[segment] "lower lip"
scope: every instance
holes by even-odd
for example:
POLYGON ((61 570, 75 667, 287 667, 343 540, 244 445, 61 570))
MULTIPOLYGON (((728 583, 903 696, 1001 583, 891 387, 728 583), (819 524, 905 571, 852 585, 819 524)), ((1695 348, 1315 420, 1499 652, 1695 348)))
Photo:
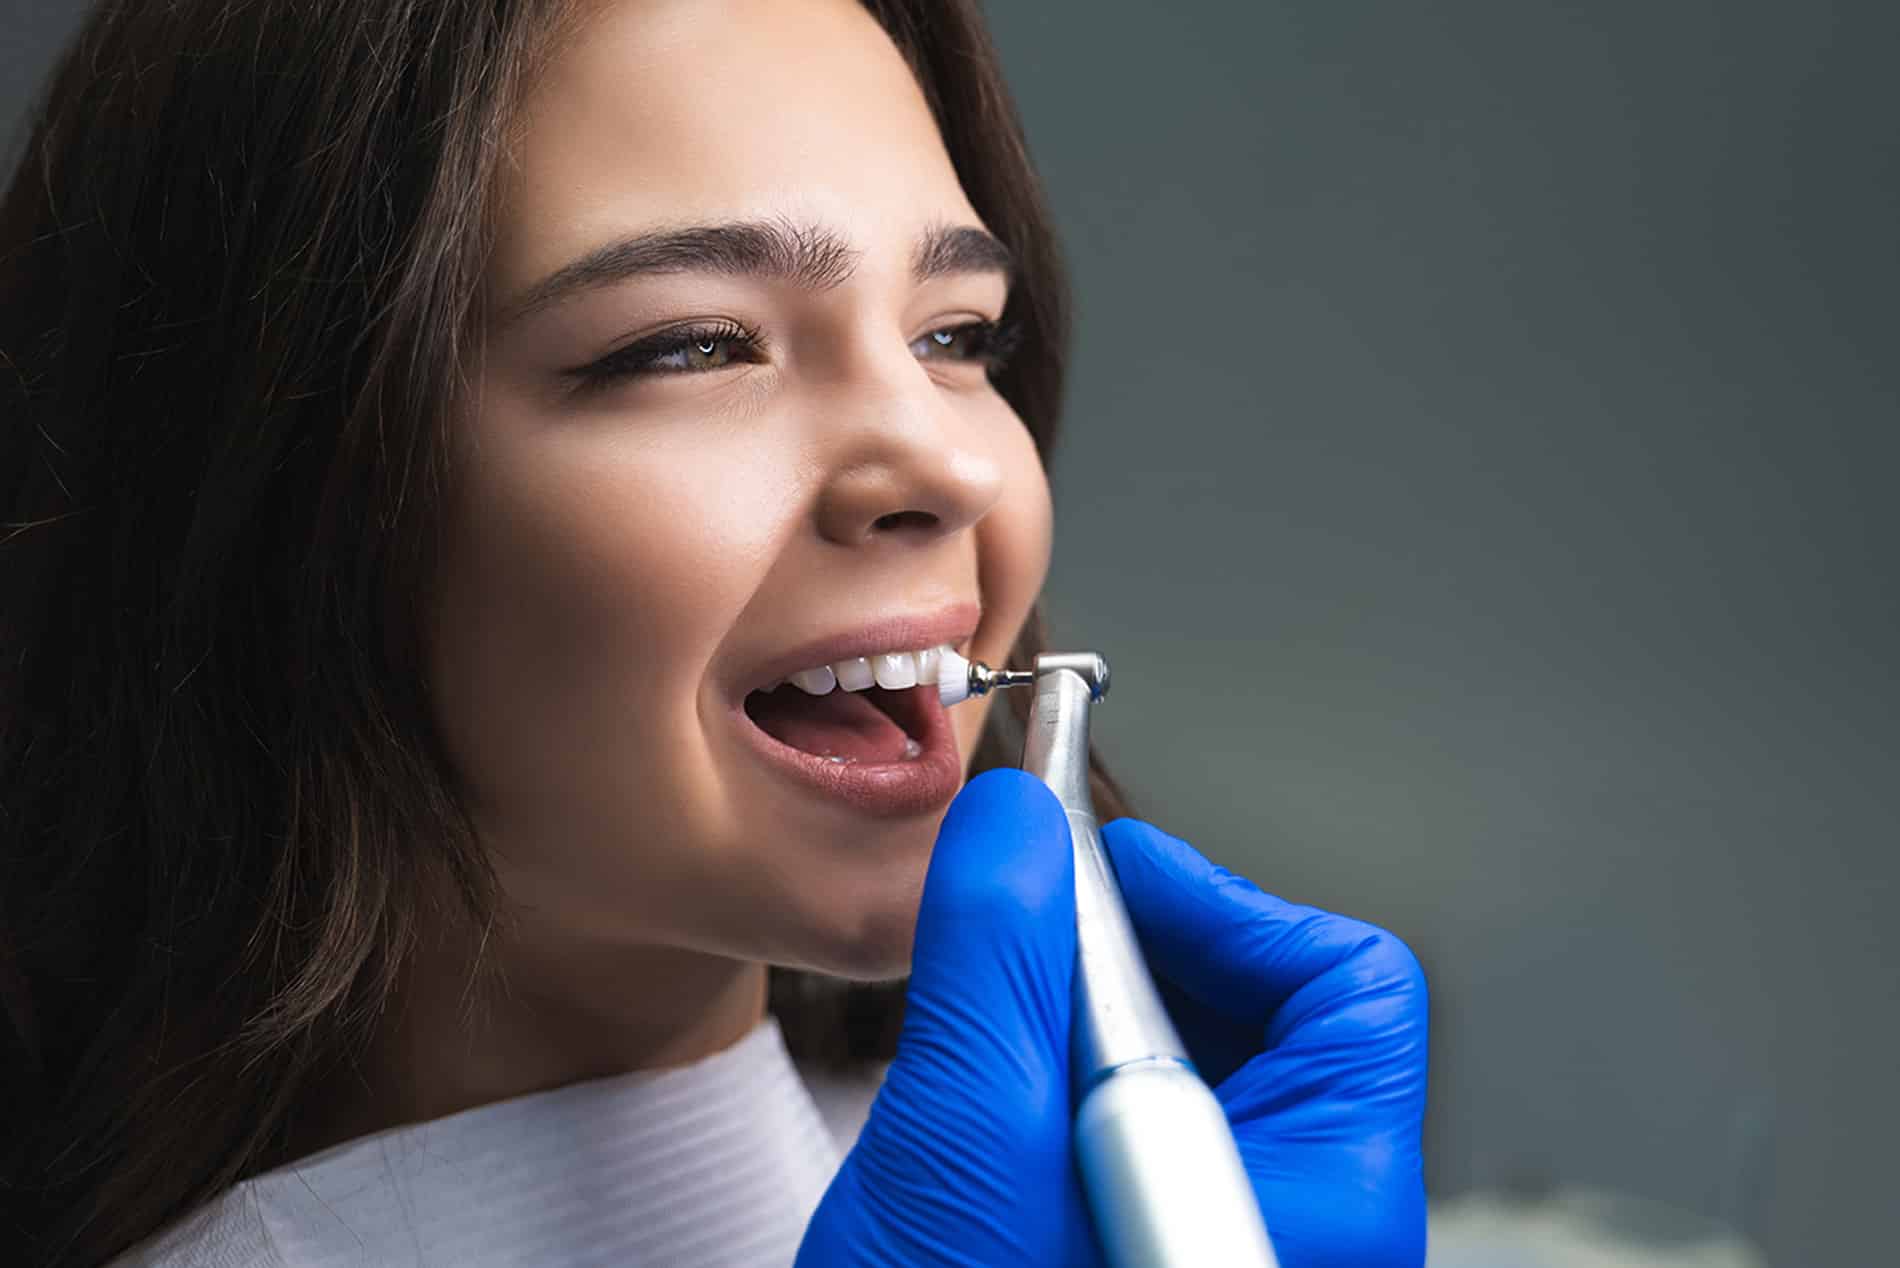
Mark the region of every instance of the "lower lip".
POLYGON ((947 711, 930 688, 922 688, 918 720, 921 732, 913 737, 923 750, 913 759, 884 763, 836 763, 779 742, 756 725, 745 711, 742 700, 733 712, 747 742, 776 769, 808 789, 846 803, 864 815, 885 819, 913 816, 941 810, 955 797, 963 782, 962 762, 955 731, 947 711))

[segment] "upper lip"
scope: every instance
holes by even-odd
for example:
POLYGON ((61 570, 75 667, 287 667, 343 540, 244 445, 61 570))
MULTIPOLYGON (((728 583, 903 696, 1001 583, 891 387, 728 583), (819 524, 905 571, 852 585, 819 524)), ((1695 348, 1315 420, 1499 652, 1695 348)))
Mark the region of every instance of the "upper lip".
POLYGON ((850 629, 822 636, 776 654, 746 671, 741 682, 740 699, 752 691, 769 688, 797 672, 849 658, 889 652, 915 651, 943 645, 959 647, 973 634, 981 618, 980 604, 960 603, 929 614, 894 614, 878 617, 850 629))

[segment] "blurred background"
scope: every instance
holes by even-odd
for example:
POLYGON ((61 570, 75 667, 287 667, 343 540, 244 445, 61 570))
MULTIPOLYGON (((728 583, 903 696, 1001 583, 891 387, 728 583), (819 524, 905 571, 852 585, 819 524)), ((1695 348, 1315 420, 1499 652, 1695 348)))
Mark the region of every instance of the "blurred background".
POLYGON ((1080 317, 1067 436, 1055 466, 1058 536, 1051 590, 1055 641, 1103 650, 1117 674, 1094 734, 1151 818, 1272 890, 1398 930, 1424 960, 1435 994, 1427 1184, 1434 1199, 1588 1186, 1725 1223, 1776 1267, 1900 1265, 1890 1220, 1900 1152, 1900 439, 1900 6, 1868 2, 1270 0, 1160 4, 1110 0, 991 1, 990 12, 1074 266, 1080 317))
MULTIPOLYGON (((1900 721, 1900 437, 1900 5, 1853 2, 1397 0, 990 0, 991 18, 1064 234, 1080 302, 1072 399, 1055 474, 1059 524, 1050 600, 1056 642, 1103 650, 1117 674, 1095 734, 1145 815, 1273 891, 1387 925, 1415 947, 1433 981, 1433 1076, 1426 1140, 1435 1265, 1771 1264, 1778 1268, 1896 1264, 1888 1205, 1900 1168, 1900 721)), ((79 7, 47 0, 0 0, 0 128, 11 130, 79 7)))

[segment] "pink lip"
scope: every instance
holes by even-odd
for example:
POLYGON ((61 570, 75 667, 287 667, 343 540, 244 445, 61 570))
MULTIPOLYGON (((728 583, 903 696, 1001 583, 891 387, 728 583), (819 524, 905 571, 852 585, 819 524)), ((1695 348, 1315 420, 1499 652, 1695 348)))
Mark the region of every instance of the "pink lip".
POLYGON ((942 810, 963 784, 963 764, 955 730, 948 713, 933 689, 911 690, 917 740, 923 751, 914 759, 885 763, 834 763, 779 742, 755 724, 744 711, 743 699, 732 707, 732 716, 747 743, 779 772, 813 790, 840 799, 870 817, 895 818, 942 810))
POLYGON ((853 629, 818 638, 778 654, 746 673, 738 685, 737 697, 740 704, 750 691, 767 689, 797 672, 854 656, 869 656, 885 652, 916 651, 944 644, 960 647, 974 632, 981 618, 981 605, 964 602, 933 614, 893 616, 877 619, 853 629))

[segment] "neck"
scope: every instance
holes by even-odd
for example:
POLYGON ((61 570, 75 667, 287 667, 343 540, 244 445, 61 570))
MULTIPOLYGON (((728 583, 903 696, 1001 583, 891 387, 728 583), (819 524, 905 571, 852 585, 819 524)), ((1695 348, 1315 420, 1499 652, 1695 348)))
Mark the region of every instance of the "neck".
POLYGON ((374 1132, 588 1079, 691 1064, 737 1043, 765 1017, 767 967, 673 947, 606 945, 491 935, 482 954, 496 957, 504 975, 471 980, 475 948, 464 939, 440 935, 425 939, 406 969, 365 1058, 316 1091, 286 1161, 374 1132))

